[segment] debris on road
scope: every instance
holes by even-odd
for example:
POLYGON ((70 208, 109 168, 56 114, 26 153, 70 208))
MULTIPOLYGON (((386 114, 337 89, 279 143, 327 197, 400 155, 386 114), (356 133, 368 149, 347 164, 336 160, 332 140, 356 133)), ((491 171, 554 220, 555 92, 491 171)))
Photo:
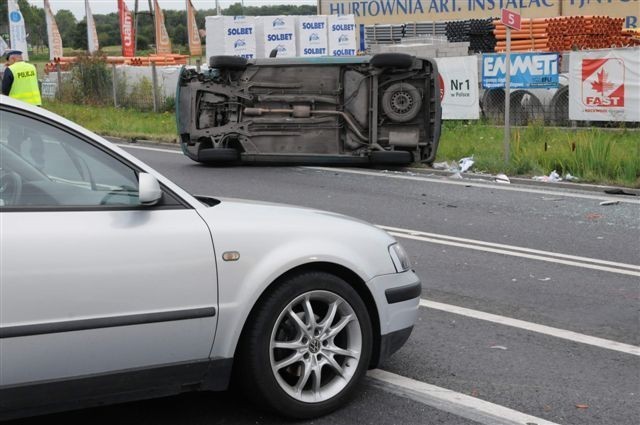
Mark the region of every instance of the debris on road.
POLYGON ((465 172, 469 170, 474 164, 475 162, 473 158, 473 156, 469 157, 467 157, 460 159, 458 163, 459 163, 460 172, 464 173, 465 172))
POLYGON ((432 164, 432 168, 436 170, 448 170, 450 169, 450 165, 446 162, 440 162, 438 163, 434 163, 432 164))
POLYGON ((498 345, 493 345, 495 346, 491 346, 490 349, 497 349, 504 350, 508 350, 508 348, 504 346, 498 345))
POLYGON ((619 201, 615 200, 611 200, 609 201, 603 201, 599 203, 600 206, 604 206, 615 205, 619 204, 619 201))
POLYGON ((554 170, 547 176, 535 176, 531 179, 537 181, 548 183, 553 183, 560 182, 563 180, 562 179, 558 173, 554 170))
POLYGON ((631 192, 618 188, 614 188, 612 189, 606 189, 605 188, 604 193, 609 194, 619 195, 634 196, 638 196, 638 194, 631 192))
POLYGON ((604 217, 602 214, 594 213, 589 213, 584 217, 588 220, 596 220, 600 219, 604 217))
POLYGON ((543 278, 539 278, 538 281, 543 281, 543 282, 551 280, 551 278, 550 277, 547 277, 543 278))
POLYGON ((498 183, 506 184, 510 184, 510 180, 509 177, 504 174, 500 173, 501 174, 497 174, 494 178, 494 181, 498 183))
POLYGON ((567 173, 564 178, 565 181, 574 182, 576 182, 580 180, 578 177, 574 176, 569 173, 567 173))
POLYGON ((586 409, 590 407, 586 404, 576 404, 575 407, 579 409, 586 409))

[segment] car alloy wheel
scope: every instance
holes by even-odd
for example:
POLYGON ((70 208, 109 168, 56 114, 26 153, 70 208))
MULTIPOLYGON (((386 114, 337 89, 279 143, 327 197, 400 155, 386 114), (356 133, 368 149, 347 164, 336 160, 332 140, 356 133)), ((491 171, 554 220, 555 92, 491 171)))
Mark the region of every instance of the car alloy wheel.
POLYGON ((350 382, 358 368, 363 343, 361 327, 354 309, 340 296, 332 292, 321 290, 314 290, 300 295, 290 302, 280 314, 276 321, 271 334, 269 351, 272 371, 280 387, 291 397, 301 402, 310 403, 323 402, 332 398, 342 391, 350 382))

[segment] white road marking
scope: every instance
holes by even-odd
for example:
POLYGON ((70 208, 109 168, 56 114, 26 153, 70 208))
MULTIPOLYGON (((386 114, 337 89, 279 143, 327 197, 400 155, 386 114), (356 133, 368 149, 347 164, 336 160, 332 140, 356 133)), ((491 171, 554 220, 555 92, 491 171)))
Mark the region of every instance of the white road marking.
POLYGON ((493 243, 477 240, 455 237, 447 235, 424 232, 420 231, 381 225, 375 225, 384 230, 391 232, 407 234, 411 236, 419 236, 429 238, 433 238, 476 245, 499 248, 504 250, 519 251, 549 257, 563 258, 588 263, 606 265, 621 268, 625 268, 640 271, 640 265, 629 264, 591 258, 538 250, 510 245, 493 243))
POLYGON ((118 146, 122 148, 144 150, 169 153, 184 155, 182 151, 180 150, 156 148, 144 146, 139 146, 132 144, 115 144, 118 146))
POLYGON ((567 192, 542 189, 528 188, 512 185, 484 183, 471 180, 456 180, 432 178, 413 175, 384 173, 371 171, 338 168, 318 167, 304 167, 313 170, 334 172, 363 175, 388 178, 454 185, 493 189, 498 190, 548 195, 597 200, 601 201, 606 200, 615 200, 621 203, 640 204, 640 200, 630 199, 627 197, 614 197, 605 194, 599 195, 592 195, 583 193, 567 192))
POLYGON ((594 346, 637 356, 640 356, 640 347, 605 339, 582 334, 575 332, 520 320, 452 305, 421 299, 419 306, 455 314, 517 328, 580 343, 594 346))
POLYGON ((374 369, 366 373, 373 385, 385 390, 452 414, 461 417, 487 425, 558 425, 558 424, 471 396, 378 369, 374 369))
MULTIPOLYGON (((459 181, 407 175, 399 174, 392 174, 369 171, 338 168, 318 167, 302 167, 308 169, 322 171, 337 172, 391 178, 436 183, 477 187, 519 192, 531 193, 588 199, 618 201, 622 203, 640 204, 640 200, 636 200, 620 197, 612 197, 605 194, 603 196, 569 192, 562 192, 550 190, 527 188, 497 184, 484 183, 468 180, 459 181)), ((143 146, 138 146, 131 144, 117 144, 119 147, 184 155, 181 150, 156 148, 143 146)))
POLYGON ((499 249, 478 246, 436 239, 410 235, 408 234, 393 232, 387 232, 391 235, 401 238, 446 245, 494 253, 548 262, 596 270, 609 272, 619 274, 634 276, 640 276, 640 272, 610 267, 596 265, 567 260, 558 259, 536 255, 527 254, 511 251, 499 249))

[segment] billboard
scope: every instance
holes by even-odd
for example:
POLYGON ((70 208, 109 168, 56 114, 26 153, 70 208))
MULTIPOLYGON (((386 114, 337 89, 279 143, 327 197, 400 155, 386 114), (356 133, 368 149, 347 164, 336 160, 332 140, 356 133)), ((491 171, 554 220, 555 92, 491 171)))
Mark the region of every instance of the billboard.
MULTIPOLYGON (((557 88, 559 80, 558 53, 520 53, 510 55, 511 68, 510 73, 511 77, 510 88, 557 88)), ((482 57, 482 85, 484 89, 500 88, 504 88, 506 79, 506 54, 484 54, 482 57)))
POLYGON ((319 0, 319 15, 336 15, 353 14, 357 24, 397 24, 411 22, 459 20, 463 19, 480 19, 499 16, 502 8, 518 12, 523 18, 532 18, 579 15, 605 15, 625 18, 625 28, 640 28, 640 8, 637 0, 319 0))
POLYGON ((640 47, 630 49, 617 49, 594 51, 571 52, 570 60, 569 103, 569 116, 570 120, 589 121, 621 121, 640 122, 640 47))
POLYGON ((442 119, 479 119, 478 61, 475 56, 466 56, 464 57, 444 57, 435 59, 437 64, 440 80, 440 90, 442 113, 442 119))

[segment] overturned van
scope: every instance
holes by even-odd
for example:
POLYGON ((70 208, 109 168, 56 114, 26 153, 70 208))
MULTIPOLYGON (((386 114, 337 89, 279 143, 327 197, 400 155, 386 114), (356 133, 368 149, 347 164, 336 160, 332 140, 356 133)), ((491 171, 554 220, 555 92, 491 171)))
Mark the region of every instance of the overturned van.
POLYGON ((435 61, 396 53, 387 53, 373 56, 350 57, 244 59, 230 56, 215 56, 210 58, 209 68, 203 72, 183 68, 179 79, 176 105, 179 137, 183 152, 194 161, 205 163, 261 162, 307 164, 334 164, 347 165, 432 163, 435 158, 441 127, 440 94, 435 61))

